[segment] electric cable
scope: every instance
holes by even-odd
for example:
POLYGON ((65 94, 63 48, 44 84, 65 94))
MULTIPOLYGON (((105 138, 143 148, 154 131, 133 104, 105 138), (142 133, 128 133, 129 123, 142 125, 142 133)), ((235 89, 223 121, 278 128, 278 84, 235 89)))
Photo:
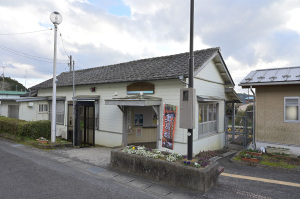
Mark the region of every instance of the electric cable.
POLYGON ((5 34, 0 33, 0 35, 5 36, 3 35, 9 36, 10 35, 25 34, 35 33, 45 31, 52 30, 52 28, 49 29, 41 30, 27 32, 15 33, 3 33, 5 34))

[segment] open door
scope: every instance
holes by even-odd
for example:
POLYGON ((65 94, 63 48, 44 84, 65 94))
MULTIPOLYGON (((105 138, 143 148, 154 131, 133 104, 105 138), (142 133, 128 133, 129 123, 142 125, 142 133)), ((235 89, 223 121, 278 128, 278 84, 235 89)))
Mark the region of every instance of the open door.
POLYGON ((83 147, 94 146, 95 144, 95 105, 94 101, 77 101, 76 106, 76 114, 75 127, 76 125, 75 132, 75 145, 78 146, 83 147))

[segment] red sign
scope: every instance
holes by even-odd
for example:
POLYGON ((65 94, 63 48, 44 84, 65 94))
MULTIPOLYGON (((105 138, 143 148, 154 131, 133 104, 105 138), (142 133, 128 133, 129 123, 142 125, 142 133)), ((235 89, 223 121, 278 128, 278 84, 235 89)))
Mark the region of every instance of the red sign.
POLYGON ((163 147, 174 150, 173 149, 174 139, 175 128, 176 124, 176 118, 177 106, 173 105, 165 104, 164 106, 164 110, 163 127, 162 144, 162 148, 163 147))

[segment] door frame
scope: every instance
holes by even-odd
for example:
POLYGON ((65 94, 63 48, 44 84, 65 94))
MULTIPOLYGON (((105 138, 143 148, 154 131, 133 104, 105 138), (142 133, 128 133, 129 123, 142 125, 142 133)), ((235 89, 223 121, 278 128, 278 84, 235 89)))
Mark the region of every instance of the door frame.
MULTIPOLYGON (((84 111, 85 109, 85 107, 93 107, 93 119, 92 117, 93 123, 93 142, 92 146, 95 146, 95 111, 95 101, 77 101, 76 104, 76 108, 75 106, 76 111, 75 118, 75 146, 81 146, 81 143, 79 143, 80 139, 79 138, 81 134, 80 133, 80 119, 79 112, 81 106, 84 106, 84 111)), ((84 112, 84 118, 86 118, 86 112, 84 112)), ((84 123, 84 128, 86 128, 86 123, 84 123)), ((86 143, 85 142, 83 147, 87 146, 85 145, 86 143)), ((84 119, 84 122, 86 122, 86 119, 84 119)))

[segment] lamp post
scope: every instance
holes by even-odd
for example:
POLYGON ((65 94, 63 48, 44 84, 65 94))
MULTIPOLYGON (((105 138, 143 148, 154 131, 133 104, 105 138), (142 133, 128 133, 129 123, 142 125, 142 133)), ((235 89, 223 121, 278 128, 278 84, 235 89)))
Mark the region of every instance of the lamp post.
POLYGON ((51 130, 51 142, 55 142, 56 140, 56 58, 57 40, 57 25, 59 25, 62 21, 62 17, 60 13, 56 11, 55 11, 50 14, 50 18, 51 22, 54 24, 54 51, 53 70, 53 86, 52 105, 52 111, 51 130))

